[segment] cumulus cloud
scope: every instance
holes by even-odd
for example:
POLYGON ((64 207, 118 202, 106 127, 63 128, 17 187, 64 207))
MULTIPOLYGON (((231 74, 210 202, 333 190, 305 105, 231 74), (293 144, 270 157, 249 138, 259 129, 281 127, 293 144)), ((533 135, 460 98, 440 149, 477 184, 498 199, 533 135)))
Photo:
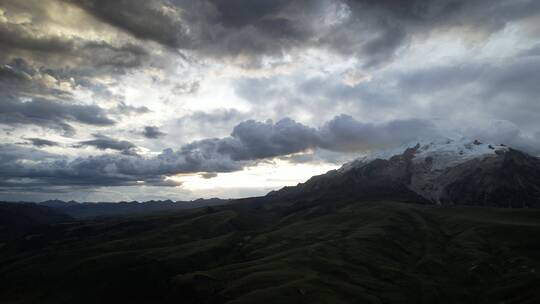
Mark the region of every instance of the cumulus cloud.
POLYGON ((154 126, 145 126, 143 131, 142 133, 144 137, 151 139, 155 139, 163 136, 166 135, 165 133, 160 131, 158 127, 154 126))
POLYGON ((0 124, 15 125, 29 124, 47 128, 60 130, 67 135, 74 135, 75 129, 67 122, 74 122, 98 126, 109 126, 114 124, 115 122, 107 116, 105 110, 95 105, 67 104, 51 100, 39 98, 35 98, 29 101, 22 101, 7 97, 4 97, 0 103, 0 124))
POLYGON ((98 134, 94 134, 94 139, 85 141, 81 141, 74 147, 89 146, 94 147, 100 150, 112 150, 121 151, 125 154, 133 154, 137 152, 135 152, 136 146, 132 143, 128 141, 122 140, 118 140, 104 135, 98 134))
POLYGON ((37 147, 57 146, 61 145, 58 142, 40 138, 24 138, 29 141, 30 144, 37 147))
POLYGON ((241 143, 241 145, 227 145, 221 150, 229 153, 233 159, 243 160, 246 159, 257 159, 289 154, 299 152, 317 146, 320 139, 317 133, 316 129, 301 124, 291 119, 286 118, 274 123, 268 121, 264 123, 250 120, 238 124, 233 130, 231 137, 241 143))
POLYGON ((13 145, 5 145, 0 147, 0 165, 2 169, 0 176, 0 188, 13 191, 19 188, 25 191, 30 191, 31 187, 36 187, 42 190, 49 187, 64 186, 96 187, 103 186, 134 186, 144 184, 159 186, 169 186, 178 185, 168 179, 168 176, 180 173, 214 171, 227 172, 241 169, 241 165, 222 155, 204 155, 195 151, 187 152, 174 152, 168 148, 156 157, 144 157, 133 154, 107 154, 68 160, 61 156, 28 149, 13 145))
POLYGON ((261 122, 253 120, 244 121, 234 127, 231 136, 218 139, 207 139, 193 142, 182 147, 182 151, 187 152, 199 151, 205 154, 227 155, 231 159, 237 161, 255 160, 293 154, 312 149, 323 149, 336 152, 366 152, 374 150, 387 148, 398 145, 427 136, 435 136, 440 133, 434 125, 428 121, 418 119, 402 120, 396 120, 385 123, 375 124, 360 122, 348 115, 340 115, 327 122, 321 128, 315 128, 304 125, 288 118, 279 121, 275 123, 271 121, 261 122))

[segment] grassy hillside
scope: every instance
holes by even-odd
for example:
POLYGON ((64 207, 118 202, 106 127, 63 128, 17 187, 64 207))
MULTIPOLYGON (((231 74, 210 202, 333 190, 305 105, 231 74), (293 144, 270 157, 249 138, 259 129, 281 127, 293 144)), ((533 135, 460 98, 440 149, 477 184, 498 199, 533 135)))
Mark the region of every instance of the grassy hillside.
POLYGON ((212 207, 176 213, 120 219, 98 220, 50 226, 0 247, 0 303, 86 303, 107 302, 156 303, 458 303, 540 303, 540 210, 518 210, 456 207, 452 208, 388 202, 359 202, 257 205, 248 203, 231 206, 212 207))
POLYGON ((31 203, 6 203, 0 202, 0 244, 5 241, 11 240, 23 236, 35 227, 50 224, 69 221, 73 219, 69 216, 51 208, 31 203))
POLYGON ((170 200, 162 201, 156 201, 136 202, 138 201, 109 203, 102 202, 90 203, 80 203, 72 201, 67 202, 56 200, 47 201, 39 203, 39 205, 49 207, 77 219, 89 219, 99 217, 107 217, 133 215, 142 215, 167 211, 182 210, 198 208, 209 206, 213 206, 226 204, 229 200, 215 198, 209 199, 199 199, 191 201, 178 201, 174 202, 170 200))

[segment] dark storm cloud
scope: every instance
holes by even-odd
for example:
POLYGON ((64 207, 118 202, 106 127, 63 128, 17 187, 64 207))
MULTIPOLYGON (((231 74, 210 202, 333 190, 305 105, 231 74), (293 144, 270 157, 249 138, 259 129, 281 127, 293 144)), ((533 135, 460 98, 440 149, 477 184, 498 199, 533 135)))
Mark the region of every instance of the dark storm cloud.
POLYGON ((31 145, 38 147, 57 146, 61 145, 57 142, 45 139, 39 138, 25 138, 26 140, 30 142, 31 145))
POLYGON ((148 52, 143 47, 133 44, 126 44, 118 46, 114 46, 108 43, 102 41, 100 42, 86 42, 80 46, 77 52, 79 57, 82 58, 87 59, 89 64, 94 68, 98 70, 101 68, 107 68, 113 72, 119 73, 123 73, 127 70, 141 66, 147 58, 148 52))
POLYGON ((91 146, 96 148, 100 150, 105 150, 109 149, 112 150, 121 151, 126 154, 136 153, 133 150, 137 147, 133 143, 123 140, 118 140, 104 135, 98 134, 94 134, 94 139, 90 140, 82 141, 77 144, 77 146, 91 146))
POLYGON ((17 24, 0 22, 0 49, 4 49, 11 50, 15 49, 33 51, 47 53, 66 53, 72 51, 75 46, 75 41, 67 39, 61 36, 42 36, 37 33, 40 33, 26 24, 17 24))
POLYGON ((289 154, 299 152, 317 146, 320 139, 315 129, 296 122, 287 118, 274 123, 270 122, 263 123, 252 120, 246 121, 241 123, 234 128, 231 136, 242 143, 242 149, 236 150, 231 150, 233 159, 257 159, 289 154))
MULTIPOLYGON (((117 97, 108 88, 104 87, 101 77, 116 76, 143 65, 150 55, 139 42, 122 39, 111 41, 86 37, 85 32, 73 27, 69 34, 57 27, 61 22, 55 21, 56 10, 65 11, 67 24, 74 24, 69 22, 70 11, 66 5, 56 1, 27 1, 5 0, 0 5, 0 79, 0 124, 13 126, 34 125, 60 131, 69 137, 77 133, 73 122, 96 126, 110 126, 116 124, 109 114, 131 115, 149 112, 148 107, 133 107, 121 103, 116 111, 108 112, 98 105, 81 105, 74 97, 74 92, 86 89, 92 92, 93 98, 97 104, 102 100, 110 101, 117 97)), ((80 27, 94 29, 100 36, 99 27, 95 28, 85 20, 81 20, 80 27)))
POLYGON ((239 161, 254 160, 299 152, 316 146, 319 141, 316 129, 305 126, 290 119, 283 119, 274 124, 270 121, 266 122, 259 122, 252 120, 245 121, 237 125, 233 130, 230 137, 200 140, 193 142, 182 147, 180 151, 187 154, 200 153, 204 155, 225 155, 232 160, 239 161))
POLYGON ((168 46, 177 47, 187 46, 189 42, 189 38, 186 33, 188 29, 171 7, 167 10, 167 1, 148 1, 142 0, 134 1, 82 0, 65 0, 68 2, 74 3, 105 22, 117 27, 125 30, 138 38, 143 39, 152 40, 168 46))
POLYGON ((7 64, 0 66, 0 98, 1 102, 0 123, 10 125, 16 125, 29 124, 59 130, 70 136, 74 134, 76 130, 69 122, 75 122, 98 126, 110 126, 116 122, 108 115, 113 114, 129 116, 143 114, 150 112, 147 106, 133 106, 121 101, 110 112, 96 105, 82 105, 75 102, 71 88, 75 86, 82 86, 92 89, 94 95, 114 100, 115 96, 106 88, 93 82, 92 78, 84 77, 74 80, 70 71, 62 69, 56 70, 34 67, 22 58, 15 58, 7 64), (62 80, 64 86, 59 86, 62 80))
POLYGON ((486 37, 490 34, 504 28, 510 22, 540 14, 540 5, 538 1, 530 0, 515 2, 510 2, 502 0, 489 1, 477 0, 414 0, 410 1, 388 0, 348 0, 347 2, 356 16, 364 17, 371 21, 368 24, 370 30, 376 32, 376 36, 370 39, 363 45, 361 55, 369 56, 364 66, 377 65, 394 56, 396 50, 408 43, 409 38, 416 35, 427 34, 435 30, 445 30, 455 28, 464 28, 463 37, 476 33, 482 34, 486 37))
POLYGON ((23 81, 28 80, 38 72, 27 62, 21 58, 15 58, 10 62, 0 68, 0 73, 2 81, 18 81, 16 80, 23 81))
POLYGON ((143 131, 142 133, 144 137, 151 139, 155 139, 163 136, 166 135, 165 133, 160 131, 158 127, 154 126, 145 126, 143 131))
POLYGON ((396 120, 382 124, 372 124, 359 122, 352 117, 347 115, 340 115, 329 121, 321 128, 320 135, 323 140, 321 146, 322 147, 332 151, 341 151, 345 152, 358 151, 367 151, 386 148, 396 145, 396 143, 406 143, 416 139, 431 136, 435 136, 438 132, 432 123, 424 120, 415 119, 407 120, 396 120))
POLYGON ((293 6, 285 1, 184 1, 164 1, 160 0, 146 1, 134 1, 78 0, 65 0, 79 6, 103 21, 124 30, 137 38, 155 41, 169 47, 180 49, 194 49, 212 52, 207 46, 217 47, 224 45, 223 50, 230 49, 233 56, 243 52, 266 52, 269 48, 275 50, 280 48, 279 44, 260 39, 255 41, 256 33, 260 33, 268 38, 279 38, 288 39, 289 35, 300 38, 298 33, 299 29, 291 24, 291 20, 273 16, 293 6), (231 30, 240 30, 247 27, 255 29, 252 33, 248 32, 237 35, 231 30))
POLYGON ((220 172, 239 170, 242 166, 226 158, 215 155, 211 159, 195 152, 191 154, 174 152, 170 149, 164 150, 158 157, 144 158, 135 154, 109 154, 80 158, 69 161, 59 155, 49 154, 33 149, 27 149, 13 145, 1 145, 0 150, 0 184, 5 188, 15 190, 18 186, 24 191, 28 191, 28 187, 38 187, 42 189, 53 186, 83 186, 88 187, 111 186, 131 186, 143 184, 162 186, 170 186, 174 184, 167 181, 166 175, 171 175, 179 173, 198 172, 214 169, 220 172), (31 163, 25 160, 34 160, 31 163))
POLYGON ((40 71, 35 69, 27 63, 24 59, 17 58, 12 61, 0 67, 0 96, 22 96, 26 97, 33 96, 50 96, 54 98, 66 99, 71 97, 71 92, 54 87, 54 83, 58 80, 45 71, 40 71))
POLYGON ((11 126, 28 124, 48 128, 62 130, 67 135, 73 134, 76 130, 67 122, 74 122, 98 126, 110 126, 116 122, 107 117, 105 110, 97 106, 93 105, 67 104, 56 101, 39 98, 35 98, 29 101, 24 102, 8 96, 2 96, 0 103, 0 124, 13 125, 11 126))
POLYGON ((233 161, 250 161, 292 154, 318 148, 340 152, 363 152, 390 147, 402 144, 423 136, 436 136, 438 132, 433 124, 423 120, 397 120, 386 123, 376 124, 362 123, 347 115, 341 115, 335 117, 318 129, 307 126, 287 118, 274 123, 270 121, 262 122, 251 120, 245 121, 237 125, 229 137, 214 139, 207 139, 193 142, 182 147, 180 152, 189 154, 197 152, 206 155, 225 155, 233 161))
POLYGON ((503 28, 509 22, 537 15, 540 10, 538 1, 530 0, 511 2, 500 0, 492 1, 472 0, 427 0, 405 1, 389 0, 377 1, 373 0, 315 1, 295 1, 211 0, 195 1, 135 1, 72 0, 78 5, 105 22, 124 30, 141 39, 152 40, 173 48, 196 51, 201 55, 219 58, 238 59, 248 66, 257 66, 261 55, 281 57, 287 50, 314 46, 327 48, 348 56, 352 55, 362 59, 365 67, 374 67, 391 59, 399 48, 407 44, 411 36, 428 33, 434 29, 465 28, 464 34, 476 32, 488 35, 503 28))
POLYGON ((36 149, 12 144, 0 144, 0 165, 2 165, 2 169, 1 172, 8 173, 10 170, 5 170, 8 166, 13 165, 19 160, 41 161, 51 159, 61 159, 64 157, 54 154, 50 153, 36 149))
POLYGON ((29 81, 31 80, 31 76, 25 71, 18 71, 10 66, 9 65, 5 65, 1 67, 0 68, 0 81, 1 79, 3 86, 5 82, 10 83, 16 83, 29 81))
MULTIPOLYGON (((75 130, 69 123, 70 121, 100 126, 113 125, 114 121, 109 117, 104 109, 96 105, 81 105, 74 102, 71 88, 77 85, 85 86, 94 89, 98 94, 100 87, 93 86, 93 79, 85 77, 74 82, 70 71, 39 68, 34 67, 22 58, 16 58, 0 67, 0 96, 1 104, 0 123, 11 125, 22 124, 31 124, 61 130, 68 135, 74 134, 75 130), (61 80, 65 86, 59 86, 61 80)), ((142 114, 151 111, 146 107, 136 107, 120 102, 115 112, 124 115, 142 114)))
MULTIPOLYGON (((478 33, 486 36, 505 27, 507 23, 537 15, 540 11, 540 3, 534 0, 512 1, 497 0, 493 1, 435 0, 395 1, 354 0, 332 1, 328 0, 298 1, 211 0, 193 1, 177 0, 117 1, 95 0, 64 0, 65 5, 76 5, 95 17, 101 22, 109 24, 144 41, 151 40, 171 48, 190 51, 199 56, 208 56, 220 60, 231 60, 246 67, 260 67, 260 61, 264 56, 281 57, 290 50, 317 47, 360 59, 364 67, 376 67, 392 59, 397 50, 408 45, 410 38, 416 35, 426 35, 433 31, 456 28, 463 29, 463 38, 478 33)), ((48 16, 47 6, 39 2, 35 5, 23 5, 15 1, 8 1, 8 12, 14 8, 32 14, 33 18, 31 23, 0 22, 0 48, 5 52, 4 64, 15 56, 25 56, 48 66, 69 66, 73 75, 104 73, 123 73, 132 68, 141 66, 148 58, 149 54, 141 45, 130 43, 116 45, 103 41, 92 41, 46 32, 48 16)), ((177 87, 180 92, 193 92, 198 88, 195 83, 187 87, 177 87)))
POLYGON ((148 52, 141 46, 129 43, 114 45, 104 41, 88 41, 81 38, 49 34, 43 32, 46 28, 37 25, 25 23, 21 24, 7 23, 0 22, 0 49, 4 54, 0 61, 5 63, 18 57, 23 56, 32 61, 37 62, 44 66, 56 66, 60 68, 68 67, 74 70, 72 74, 124 73, 128 69, 141 66, 148 56, 148 52))

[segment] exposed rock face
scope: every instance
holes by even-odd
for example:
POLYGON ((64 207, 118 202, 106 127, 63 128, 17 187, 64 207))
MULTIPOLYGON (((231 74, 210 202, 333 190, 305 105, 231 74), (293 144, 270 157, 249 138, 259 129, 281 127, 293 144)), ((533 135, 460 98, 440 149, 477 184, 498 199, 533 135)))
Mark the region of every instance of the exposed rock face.
POLYGON ((400 154, 385 159, 379 158, 368 158, 347 164, 341 168, 313 178, 295 187, 286 187, 279 191, 270 193, 268 197, 278 197, 282 199, 323 199, 343 197, 373 199, 389 199, 439 204, 476 205, 480 206, 534 208, 540 207, 540 159, 502 145, 490 145, 476 141, 456 141, 446 140, 442 143, 419 143, 400 154))
POLYGON ((361 199, 385 199, 402 201, 429 202, 408 187, 411 179, 411 166, 414 155, 415 148, 410 148, 400 155, 396 155, 387 160, 383 159, 375 159, 369 162, 347 168, 347 170, 332 170, 325 174, 313 177, 306 182, 293 187, 286 187, 280 190, 269 193, 268 196, 283 199, 292 200, 301 199, 303 200, 348 198, 361 199))
POLYGON ((501 207, 540 208, 540 160, 517 150, 510 150, 494 157, 469 161, 445 171, 436 181, 442 190, 439 194, 438 200, 442 203, 447 203, 501 207))

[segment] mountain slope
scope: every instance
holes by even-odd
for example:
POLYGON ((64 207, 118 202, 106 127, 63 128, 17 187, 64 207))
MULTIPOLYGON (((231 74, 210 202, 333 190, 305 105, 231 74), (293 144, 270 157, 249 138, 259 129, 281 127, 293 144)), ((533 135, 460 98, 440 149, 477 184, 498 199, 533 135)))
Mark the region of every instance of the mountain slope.
POLYGON ((70 216, 54 210, 54 209, 29 203, 0 203, 0 241, 13 239, 25 234, 33 228, 40 226, 64 222, 73 220, 70 216))
POLYGON ((304 183, 269 193, 267 197, 285 200, 342 198, 349 197, 361 199, 391 199, 401 201, 411 201, 440 204, 475 205, 501 207, 540 207, 540 159, 502 145, 492 145, 464 139, 457 141, 447 140, 416 143, 397 155, 389 156, 396 150, 347 163, 341 168, 313 178, 304 183))
POLYGON ((453 204, 474 205, 519 208, 540 208, 540 160, 517 150, 510 149, 496 156, 470 160, 466 162, 447 169, 434 179, 431 185, 439 189, 431 193, 431 199, 443 204, 453 204))

